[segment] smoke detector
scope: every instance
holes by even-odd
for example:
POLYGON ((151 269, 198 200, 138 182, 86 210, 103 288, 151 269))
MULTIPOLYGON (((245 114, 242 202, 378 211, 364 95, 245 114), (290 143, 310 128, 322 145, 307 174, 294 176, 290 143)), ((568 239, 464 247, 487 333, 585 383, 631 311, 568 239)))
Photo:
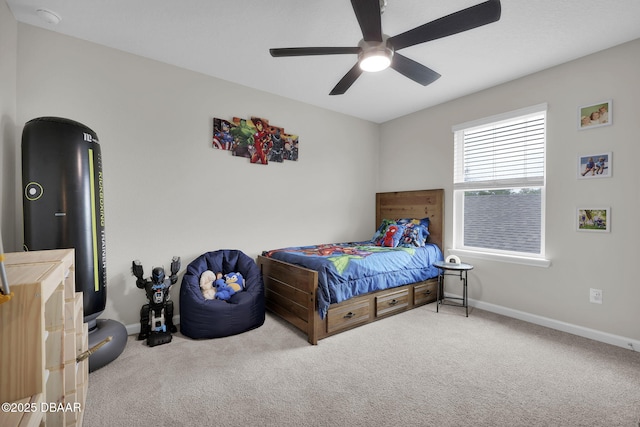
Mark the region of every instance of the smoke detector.
POLYGON ((43 20, 48 24, 52 25, 56 25, 61 21, 61 17, 59 15, 52 11, 47 9, 37 9, 36 14, 43 20))

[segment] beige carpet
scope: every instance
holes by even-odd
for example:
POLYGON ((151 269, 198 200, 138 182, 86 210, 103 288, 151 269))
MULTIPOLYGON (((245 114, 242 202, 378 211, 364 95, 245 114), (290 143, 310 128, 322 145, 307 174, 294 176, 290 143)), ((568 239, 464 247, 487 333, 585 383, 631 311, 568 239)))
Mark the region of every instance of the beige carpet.
POLYGON ((122 355, 112 363, 91 374, 83 426, 350 426, 634 426, 640 426, 640 353, 575 336, 476 309, 466 318, 458 307, 443 307, 438 315, 432 304, 320 341, 319 346, 310 346, 300 333, 270 314, 261 328, 239 335, 222 339, 195 341, 176 333, 171 343, 151 348, 131 336, 122 355))

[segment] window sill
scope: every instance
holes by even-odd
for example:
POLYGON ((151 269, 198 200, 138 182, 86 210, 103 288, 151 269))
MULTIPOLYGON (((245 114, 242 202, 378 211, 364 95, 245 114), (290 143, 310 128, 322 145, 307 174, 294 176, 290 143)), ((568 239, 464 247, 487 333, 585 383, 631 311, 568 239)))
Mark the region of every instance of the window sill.
POLYGON ((540 258, 526 257, 482 252, 458 249, 449 249, 448 252, 461 257, 467 257, 502 262, 539 267, 548 268, 551 264, 551 260, 540 258))

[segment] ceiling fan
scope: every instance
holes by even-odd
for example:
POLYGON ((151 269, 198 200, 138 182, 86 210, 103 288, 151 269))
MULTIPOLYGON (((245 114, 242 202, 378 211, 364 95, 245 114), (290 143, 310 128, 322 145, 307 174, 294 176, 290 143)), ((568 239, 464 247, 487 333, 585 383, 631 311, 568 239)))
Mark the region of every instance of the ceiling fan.
POLYGON ((349 54, 358 54, 358 61, 337 84, 329 95, 343 95, 364 71, 379 71, 390 67, 412 80, 425 86, 437 80, 440 76, 437 72, 398 53, 398 50, 429 41, 452 35, 485 25, 500 20, 501 4, 499 0, 489 0, 435 20, 395 36, 389 37, 381 31, 381 15, 387 0, 350 0, 363 35, 357 47, 312 47, 272 48, 269 53, 274 57, 349 54))

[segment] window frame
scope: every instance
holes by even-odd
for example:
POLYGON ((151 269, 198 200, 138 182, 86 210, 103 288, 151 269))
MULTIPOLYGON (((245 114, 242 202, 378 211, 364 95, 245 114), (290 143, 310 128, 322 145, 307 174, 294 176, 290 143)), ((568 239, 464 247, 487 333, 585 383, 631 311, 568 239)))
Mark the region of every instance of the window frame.
POLYGON ((545 225, 546 187, 546 177, 547 131, 548 123, 546 102, 537 105, 463 123, 452 127, 454 138, 453 215, 453 247, 450 252, 457 255, 521 264, 546 267, 550 266, 550 261, 546 259, 545 242, 546 229, 545 225), (480 184, 476 181, 472 184, 456 182, 458 172, 456 168, 460 159, 455 159, 460 155, 459 146, 465 143, 459 140, 463 131, 504 121, 512 120, 521 117, 540 113, 544 114, 544 156, 543 160, 544 170, 541 178, 535 179, 527 178, 489 181, 485 184, 480 184), (476 191, 515 188, 539 188, 541 197, 540 238, 540 253, 530 253, 468 246, 464 246, 464 194, 468 191, 476 191))

